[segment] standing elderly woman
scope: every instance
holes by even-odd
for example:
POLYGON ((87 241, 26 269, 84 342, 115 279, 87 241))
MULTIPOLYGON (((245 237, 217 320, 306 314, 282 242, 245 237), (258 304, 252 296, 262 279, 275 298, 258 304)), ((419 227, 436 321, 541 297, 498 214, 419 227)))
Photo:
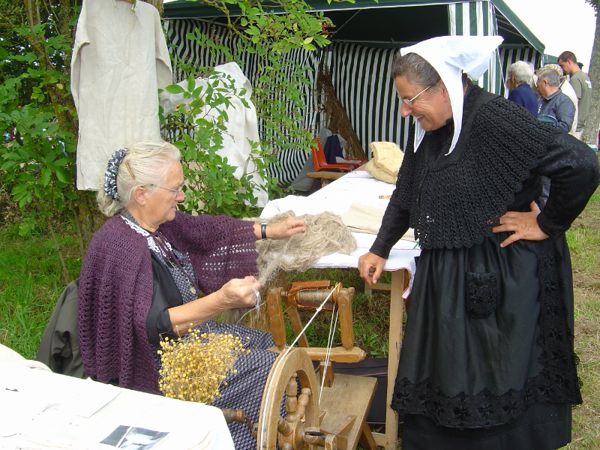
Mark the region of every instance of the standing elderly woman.
POLYGON ((395 190, 372 248, 358 260, 361 275, 370 285, 378 280, 391 247, 411 225, 422 249, 417 266, 392 405, 404 419, 403 449, 556 449, 570 441, 571 405, 581 403, 573 344, 573 300, 570 261, 564 232, 585 206, 600 179, 596 157, 588 147, 560 130, 541 123, 525 110, 504 98, 485 92, 462 77, 464 72, 477 79, 482 75, 501 37, 439 37, 402 49, 393 66, 393 77, 401 102, 401 115, 415 118, 395 190), (542 174, 552 179, 552 189, 546 208, 541 213, 534 203, 540 192, 542 174))
MULTIPOLYGON (((269 335, 240 326, 216 323, 209 320, 223 311, 234 308, 249 308, 255 305, 259 284, 254 276, 257 272, 255 241, 261 238, 285 238, 304 231, 304 221, 293 219, 267 226, 222 216, 193 216, 177 212, 177 205, 184 200, 184 178, 178 149, 169 143, 139 143, 116 152, 109 162, 103 190, 97 193, 101 212, 110 217, 92 239, 84 261, 79 281, 79 300, 78 323, 81 351, 86 376, 128 388, 157 393, 159 361, 157 355, 161 337, 185 334, 191 325, 197 325, 215 332, 225 332, 241 336, 244 345, 252 350, 236 362, 236 371, 214 406, 244 409, 250 420, 257 421, 263 387, 276 354, 266 350, 273 345, 269 335)), ((244 424, 232 424, 231 429, 236 448, 254 448, 256 443, 244 424)))
POLYGON ((523 61, 517 61, 510 65, 507 72, 507 80, 506 85, 509 91, 508 99, 523 107, 536 117, 538 112, 538 101, 537 96, 533 88, 534 84, 534 73, 532 67, 527 63, 523 61))

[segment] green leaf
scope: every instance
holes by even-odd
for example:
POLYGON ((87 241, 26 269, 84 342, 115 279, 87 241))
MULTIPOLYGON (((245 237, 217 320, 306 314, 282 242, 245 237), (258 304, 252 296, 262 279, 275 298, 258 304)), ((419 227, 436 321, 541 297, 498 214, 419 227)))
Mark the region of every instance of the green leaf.
POLYGON ((62 167, 58 167, 55 169, 55 173, 56 175, 58 180, 63 183, 69 183, 69 178, 67 174, 62 167))
POLYGON ((40 180, 42 185, 47 187, 50 182, 51 175, 51 171, 47 168, 45 168, 42 172, 42 174, 40 180))
POLYGON ((165 88, 166 91, 172 94, 181 94, 185 92, 185 91, 181 86, 174 84, 172 85, 170 85, 165 88))

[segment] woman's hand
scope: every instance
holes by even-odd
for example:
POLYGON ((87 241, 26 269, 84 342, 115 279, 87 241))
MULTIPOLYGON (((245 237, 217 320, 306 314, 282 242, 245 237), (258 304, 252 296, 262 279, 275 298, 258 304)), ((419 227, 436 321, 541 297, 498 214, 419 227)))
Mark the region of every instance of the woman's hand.
POLYGON ((370 252, 369 252, 359 257, 358 267, 360 275, 365 281, 369 286, 371 286, 376 283, 382 274, 384 265, 386 260, 383 258, 370 252))
POLYGON ((227 310, 237 308, 251 308, 255 306, 258 298, 257 294, 260 287, 260 285, 256 278, 252 276, 247 276, 242 279, 233 279, 228 282, 218 291, 219 297, 218 301, 220 309, 227 310))
POLYGON ((520 212, 510 211, 504 214, 499 220, 500 224, 492 229, 493 233, 506 232, 513 232, 510 236, 501 243, 501 247, 505 247, 519 240, 543 240, 550 237, 540 229, 537 220, 540 210, 538 206, 535 202, 531 202, 530 207, 530 212, 520 212))
POLYGON ((189 329, 216 316, 226 310, 238 308, 251 308, 255 306, 259 297, 257 295, 260 285, 254 276, 248 276, 242 279, 232 279, 224 285, 218 290, 206 296, 178 306, 172 307, 168 309, 169 315, 173 329, 178 335, 186 334, 189 329))
MULTIPOLYGON (((267 239, 285 239, 297 234, 305 232, 305 224, 304 220, 293 217, 290 217, 280 222, 267 225, 266 232, 267 239)), ((257 223, 259 231, 257 237, 260 237, 260 225, 257 223)))

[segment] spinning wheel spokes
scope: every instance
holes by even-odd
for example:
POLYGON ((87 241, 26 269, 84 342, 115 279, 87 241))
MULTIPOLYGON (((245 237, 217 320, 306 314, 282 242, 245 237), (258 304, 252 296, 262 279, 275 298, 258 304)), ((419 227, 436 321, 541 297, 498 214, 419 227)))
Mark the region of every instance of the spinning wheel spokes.
POLYGON ((317 399, 313 394, 318 389, 318 385, 311 360, 303 349, 293 349, 286 353, 282 353, 277 359, 268 377, 262 400, 258 426, 257 441, 257 449, 275 449, 278 444, 280 448, 287 450, 303 449, 324 440, 319 430, 319 409, 317 399), (282 398, 285 402, 285 417, 281 417, 280 411, 282 398), (297 393, 300 385, 300 394, 297 393))

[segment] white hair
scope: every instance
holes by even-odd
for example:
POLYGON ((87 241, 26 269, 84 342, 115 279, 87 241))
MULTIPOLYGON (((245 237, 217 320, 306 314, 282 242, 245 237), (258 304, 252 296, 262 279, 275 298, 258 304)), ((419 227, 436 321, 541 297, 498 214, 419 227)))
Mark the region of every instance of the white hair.
POLYGON ((547 81, 551 86, 556 87, 560 87, 561 83, 561 76, 556 69, 552 67, 545 66, 539 70, 538 69, 537 75, 538 79, 543 79, 547 81))
MULTIPOLYGON (((115 200, 105 192, 102 186, 98 192, 97 200, 100 211, 106 216, 111 217, 126 208, 131 201, 134 190, 141 186, 145 186, 154 189, 159 185, 164 183, 171 162, 180 162, 180 151, 173 145, 166 142, 139 142, 126 147, 127 153, 119 166, 117 177, 117 190, 119 199, 115 200)), ((103 180, 101 186, 105 185, 103 180)))
POLYGON ((532 86, 534 85, 534 72, 532 67, 527 62, 523 61, 517 61, 508 67, 507 76, 508 79, 513 79, 516 85, 525 84, 532 86))

